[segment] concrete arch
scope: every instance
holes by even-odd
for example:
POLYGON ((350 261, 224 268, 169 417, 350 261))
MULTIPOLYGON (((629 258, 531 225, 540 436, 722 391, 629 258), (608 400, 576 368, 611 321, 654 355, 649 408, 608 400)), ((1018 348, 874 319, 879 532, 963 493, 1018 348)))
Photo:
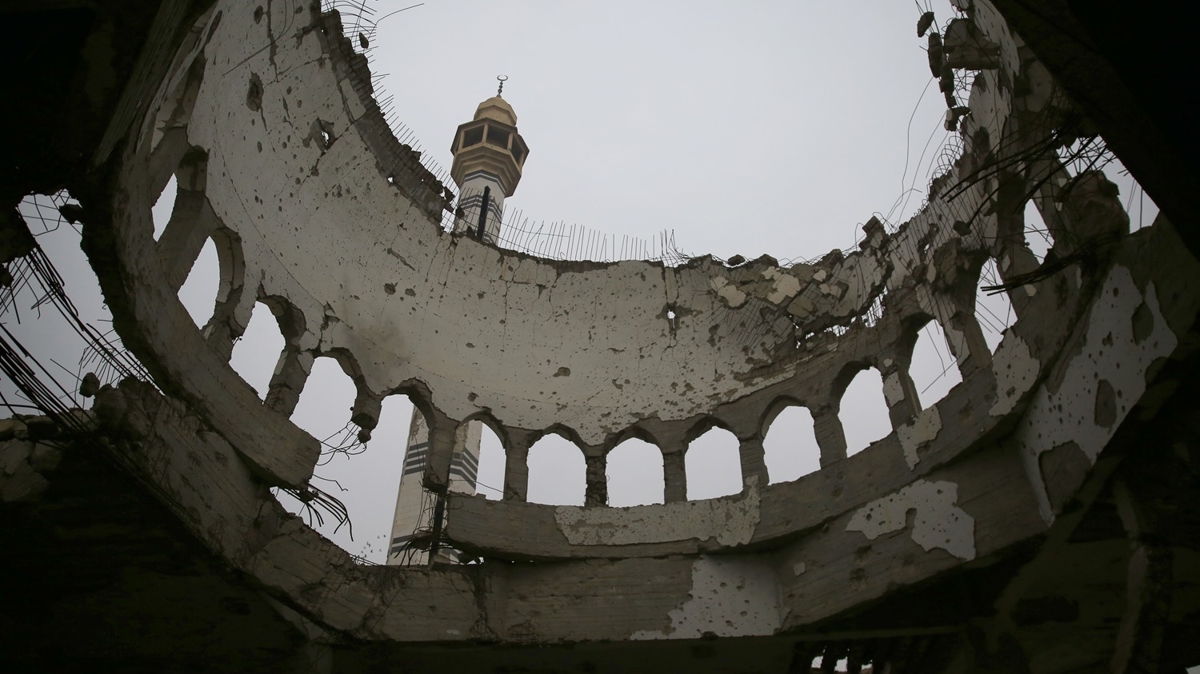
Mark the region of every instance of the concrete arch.
POLYGON ((791 395, 782 395, 777 397, 768 405, 764 408, 764 412, 760 417, 758 425, 758 437, 766 438, 770 427, 778 415, 790 407, 808 407, 796 397, 791 395))

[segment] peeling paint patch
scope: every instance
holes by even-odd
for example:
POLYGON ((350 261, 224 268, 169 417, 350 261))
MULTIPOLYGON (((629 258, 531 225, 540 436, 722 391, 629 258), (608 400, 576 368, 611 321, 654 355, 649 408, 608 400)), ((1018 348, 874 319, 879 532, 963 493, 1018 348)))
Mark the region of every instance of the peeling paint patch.
POLYGON ((1030 450, 1037 454, 1066 442, 1076 442, 1093 463, 1134 403, 1140 399, 1146 388, 1145 374, 1152 361, 1173 353, 1178 341, 1162 317, 1154 285, 1148 285, 1144 299, 1127 268, 1116 266, 1109 275, 1091 313, 1085 347, 1070 361, 1058 390, 1053 394, 1043 387, 1036 394, 1020 436, 1030 450), (1139 310, 1148 310, 1153 319, 1151 332, 1139 342, 1134 329, 1134 318, 1139 310))
POLYGON ((996 399, 989 411, 992 416, 1001 416, 1010 412, 1014 409, 1017 402, 1029 389, 1036 379, 1040 366, 1039 361, 1033 357, 1025 341, 1016 335, 1010 332, 999 345, 993 357, 993 371, 996 382, 996 399))
POLYGON ((665 630, 639 630, 630 635, 630 640, 696 639, 708 632, 721 637, 758 636, 774 634, 781 624, 780 613, 781 600, 778 584, 769 565, 759 560, 735 559, 703 556, 693 561, 690 598, 668 613, 671 625, 665 630))
POLYGON ((914 541, 927 551, 940 547, 959 559, 970 560, 975 558, 974 519, 957 505, 957 484, 946 481, 931 482, 917 479, 910 485, 891 495, 869 503, 854 514, 845 531, 860 531, 871 541, 883 534, 899 531, 906 526, 908 511, 915 511, 911 534, 914 541))
POLYGON ((709 283, 715 293, 731 308, 737 308, 743 305, 747 299, 747 295, 739 289, 727 279, 719 276, 710 278, 709 283))
POLYGON ((714 539, 723 546, 746 544, 751 540, 760 518, 760 497, 756 477, 747 478, 748 490, 743 497, 681 502, 625 508, 591 508, 572 506, 561 506, 555 509, 556 524, 571 545, 627 545, 692 539, 705 540, 714 539))
POLYGON ((883 393, 886 401, 889 406, 895 405, 904 399, 904 389, 901 382, 901 375, 897 372, 893 372, 883 379, 883 393))
POLYGON ((1040 454, 1071 441, 1082 449, 1093 464, 1134 404, 1141 399, 1146 389, 1146 372, 1155 360, 1168 356, 1175 350, 1179 341, 1162 317, 1154 285, 1148 283, 1144 297, 1127 268, 1115 267, 1110 273, 1089 315, 1086 343, 1068 364, 1060 386, 1053 394, 1043 385, 1035 395, 1029 410, 1015 434, 1022 444, 1030 472, 1038 486, 1043 518, 1053 522, 1053 513, 1047 501, 1038 463, 1040 454), (1138 321, 1138 313, 1149 313, 1149 320, 1144 316, 1138 321))
POLYGON ((919 462, 918 449, 936 438, 942 427, 942 423, 938 407, 934 406, 925 410, 913 421, 897 429, 897 435, 903 451, 905 460, 910 470, 914 469, 919 462))
POLYGON ((806 572, 806 564, 802 562, 793 565, 793 572, 795 576, 799 576, 806 572))
POLYGON ((794 275, 782 273, 778 268, 770 267, 764 271, 763 277, 773 281, 772 291, 767 296, 767 302, 778 305, 788 300, 799 292, 801 285, 799 280, 794 275))

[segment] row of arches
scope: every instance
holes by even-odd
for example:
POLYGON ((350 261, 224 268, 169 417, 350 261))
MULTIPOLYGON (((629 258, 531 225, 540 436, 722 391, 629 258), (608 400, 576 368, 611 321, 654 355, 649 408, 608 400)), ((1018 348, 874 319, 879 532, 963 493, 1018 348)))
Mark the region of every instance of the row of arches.
MULTIPOLYGON (((321 485, 345 501, 358 531, 388 531, 403 461, 403 446, 412 402, 399 395, 386 398, 374 440, 352 462, 347 455, 336 456, 317 471, 329 484, 321 485)), ((529 470, 527 500, 538 503, 583 505, 585 496, 587 466, 581 450, 568 440, 552 433, 530 447, 527 463, 529 470)), ((638 439, 628 439, 607 453, 606 470, 608 504, 617 507, 663 502, 665 487, 663 454, 655 445, 638 439)), ((293 421, 319 439, 327 438, 344 427, 356 393, 352 380, 332 358, 317 358, 292 415, 293 421)), ((763 442, 767 471, 772 483, 794 480, 819 469, 820 455, 809 410, 797 405, 787 405, 767 425, 763 442)), ((743 486, 738 441, 731 432, 715 427, 692 442, 684 456, 688 499, 703 499, 738 493, 743 486)), ((870 367, 854 375, 842 396, 839 417, 846 436, 847 454, 851 456, 892 431, 880 373, 870 367)), ((285 343, 275 317, 265 304, 257 303, 243 334, 233 347, 230 364, 264 399, 285 343)), ((933 320, 920 329, 909 370, 923 406, 934 404, 961 379, 938 323, 933 320)), ((212 317, 220 282, 220 263, 214 242, 207 240, 178 293, 199 328, 212 317)), ((484 424, 478 470, 478 492, 488 498, 502 498, 506 455, 501 440, 484 424)), ((1003 293, 990 304, 981 301, 976 309, 989 346, 993 348, 1014 316, 1003 293)), ((173 177, 155 208, 155 239, 162 234, 169 214, 173 177)), ((353 553, 355 542, 337 540, 351 531, 323 532, 353 553)))
MULTIPOLYGON (((529 502, 582 505, 586 488, 586 464, 582 453, 569 439, 550 433, 529 448, 529 502)), ((820 469, 820 456, 810 411, 800 405, 785 405, 768 424, 762 441, 770 483, 791 481, 820 469)), ((292 416, 293 421, 319 439, 327 439, 345 426, 356 394, 353 382, 333 358, 317 358, 292 416)), ((649 442, 631 437, 607 453, 608 504, 617 507, 664 502, 664 468, 661 450, 649 442)), ((743 488, 737 437, 723 428, 712 428, 693 441, 685 454, 688 499, 702 499, 734 494, 743 488)), ((839 416, 845 433, 848 455, 853 455, 892 432, 881 376, 873 367, 857 373, 844 392, 839 416)), ((256 304, 246 331, 233 347, 230 365, 264 400, 284 342, 273 313, 264 303, 256 304)), ((924 327, 913 353, 914 371, 930 373, 927 379, 916 380, 921 401, 932 405, 961 380, 935 322, 924 327)), ((484 424, 479 461, 478 492, 489 498, 502 498, 505 451, 495 432, 484 424)), ((379 442, 403 451, 406 427, 389 433, 385 421, 408 420, 408 412, 385 409, 374 435, 379 442)))

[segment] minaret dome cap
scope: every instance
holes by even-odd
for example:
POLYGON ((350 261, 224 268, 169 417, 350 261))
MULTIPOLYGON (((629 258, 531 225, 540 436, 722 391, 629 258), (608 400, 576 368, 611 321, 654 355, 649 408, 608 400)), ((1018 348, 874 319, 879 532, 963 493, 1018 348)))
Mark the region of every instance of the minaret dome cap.
POLYGON ((498 96, 494 96, 482 102, 478 107, 473 120, 490 119, 515 127, 517 123, 517 117, 512 107, 502 98, 498 96))

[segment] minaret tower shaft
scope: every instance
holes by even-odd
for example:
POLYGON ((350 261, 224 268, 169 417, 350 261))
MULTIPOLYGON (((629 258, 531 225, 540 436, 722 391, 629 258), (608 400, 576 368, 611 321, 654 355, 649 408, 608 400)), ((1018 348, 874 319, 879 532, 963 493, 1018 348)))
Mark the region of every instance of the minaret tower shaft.
MULTIPOLYGON (((520 180, 523 166, 529 151, 516 126, 517 118, 512 108, 501 96, 504 77, 497 94, 478 105, 473 120, 458 126, 451 149, 454 158, 450 174, 460 191, 453 231, 493 244, 499 242, 505 198, 513 194, 520 180)), ((387 564, 423 565, 429 562, 429 544, 432 534, 441 529, 445 509, 438 507, 438 496, 425 490, 422 483, 429 443, 429 429, 421 412, 414 407, 405 448, 405 456, 394 515, 387 564)), ((482 421, 472 421, 460 426, 456 433, 449 489, 459 493, 474 494, 476 490, 478 465, 482 435, 482 421)), ((435 561, 457 561, 454 550, 440 549, 435 556, 435 561)))

